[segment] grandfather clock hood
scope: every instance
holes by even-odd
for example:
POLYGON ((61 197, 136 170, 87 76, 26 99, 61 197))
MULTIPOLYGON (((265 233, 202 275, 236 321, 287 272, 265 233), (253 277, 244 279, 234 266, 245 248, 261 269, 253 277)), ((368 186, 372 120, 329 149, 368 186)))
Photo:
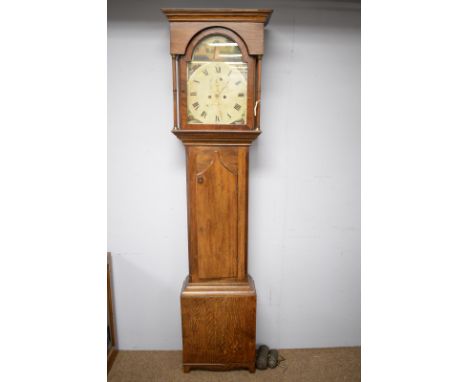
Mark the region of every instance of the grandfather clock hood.
POLYGON ((273 11, 269 9, 162 9, 170 23, 170 53, 172 57, 172 69, 174 108, 173 112, 174 122, 172 131, 186 146, 189 256, 189 273, 182 287, 181 300, 184 372, 194 368, 217 370, 245 368, 255 372, 256 316, 256 290, 247 268, 248 186, 249 146, 260 133, 261 70, 264 51, 264 29, 273 11))

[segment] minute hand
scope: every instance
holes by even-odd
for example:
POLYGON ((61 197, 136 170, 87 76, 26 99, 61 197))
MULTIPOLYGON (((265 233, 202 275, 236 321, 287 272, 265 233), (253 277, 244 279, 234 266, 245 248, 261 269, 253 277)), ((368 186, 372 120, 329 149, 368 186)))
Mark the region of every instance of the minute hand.
POLYGON ((230 80, 228 80, 226 84, 224 86, 219 93, 219 96, 221 96, 221 94, 226 88, 229 84, 230 82, 230 80))

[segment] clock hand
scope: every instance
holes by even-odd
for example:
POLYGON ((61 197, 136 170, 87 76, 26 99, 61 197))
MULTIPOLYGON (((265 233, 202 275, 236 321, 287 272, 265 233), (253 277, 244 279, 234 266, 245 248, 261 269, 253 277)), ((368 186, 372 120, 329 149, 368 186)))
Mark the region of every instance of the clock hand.
POLYGON ((229 81, 225 84, 221 90, 220 91, 219 82, 216 81, 215 84, 216 89, 215 92, 216 103, 215 103, 218 107, 218 113, 220 108, 221 95, 228 85, 229 83, 229 81))
POLYGON ((226 89, 230 82, 230 80, 228 80, 226 84, 225 84, 223 88, 220 92, 219 94, 220 96, 222 92, 226 89))
POLYGON ((216 81, 214 81, 215 88, 214 91, 215 98, 216 100, 216 104, 219 104, 219 98, 220 94, 219 89, 219 83, 216 81))

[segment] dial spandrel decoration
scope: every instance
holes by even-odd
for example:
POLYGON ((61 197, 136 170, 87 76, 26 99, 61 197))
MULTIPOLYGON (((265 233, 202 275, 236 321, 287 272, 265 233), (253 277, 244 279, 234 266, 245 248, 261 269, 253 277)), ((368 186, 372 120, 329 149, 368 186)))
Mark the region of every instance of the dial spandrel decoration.
POLYGON ((237 43, 224 36, 218 35, 211 35, 200 42, 194 50, 191 61, 187 65, 188 74, 187 91, 187 109, 188 113, 187 120, 188 124, 236 124, 241 125, 246 124, 247 112, 247 63, 243 62, 240 49, 237 43))

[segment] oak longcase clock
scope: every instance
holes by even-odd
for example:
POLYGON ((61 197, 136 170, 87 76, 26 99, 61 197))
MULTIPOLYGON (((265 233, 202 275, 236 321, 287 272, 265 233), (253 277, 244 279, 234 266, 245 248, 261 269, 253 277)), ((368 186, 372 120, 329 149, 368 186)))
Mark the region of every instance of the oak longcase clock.
POLYGON ((172 58, 174 109, 174 127, 172 131, 186 146, 189 256, 189 274, 183 284, 181 298, 184 372, 194 368, 217 370, 245 368, 255 372, 256 310, 256 293, 254 283, 247 271, 248 173, 249 146, 260 133, 261 68, 264 45, 264 28, 273 10, 268 9, 162 9, 170 23, 170 51, 172 58))

